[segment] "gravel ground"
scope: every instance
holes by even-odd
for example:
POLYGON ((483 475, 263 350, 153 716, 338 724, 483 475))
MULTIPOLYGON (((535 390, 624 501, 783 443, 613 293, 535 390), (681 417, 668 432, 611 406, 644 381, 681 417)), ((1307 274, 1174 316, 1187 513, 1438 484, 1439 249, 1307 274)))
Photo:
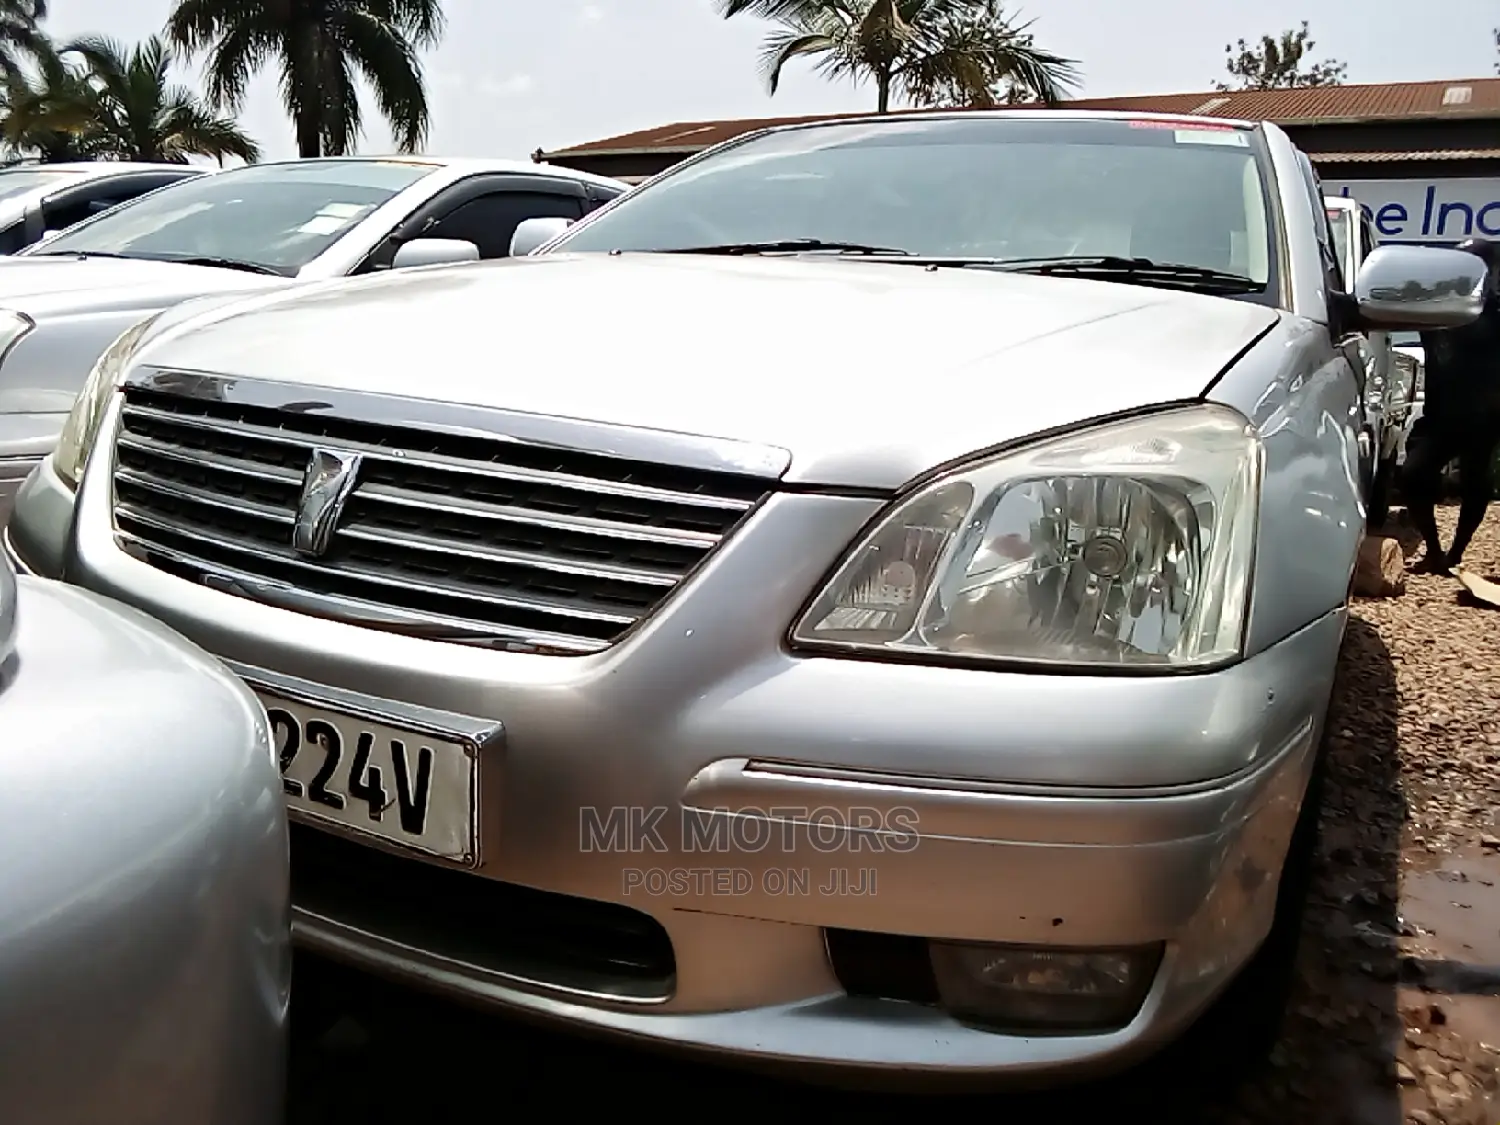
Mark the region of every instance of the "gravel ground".
MULTIPOLYGON (((1321 842, 1300 953, 1298 989, 1269 1065, 1239 1089, 1197 1090, 1170 1056, 1146 1072, 1094 1088, 1047 1095, 921 1099, 815 1089, 656 1056, 472 1013, 304 960, 299 965, 289 1125, 464 1122, 531 1107, 576 1117, 631 1108, 637 1097, 651 1112, 745 1110, 795 1120, 837 1116, 876 1122, 997 1112, 1013 1120, 1086 1121, 1135 1113, 1141 1120, 1292 1125, 1493 1125, 1500 1117, 1495 1064, 1500 1061, 1500 827, 1496 817, 1500 754, 1500 612, 1465 602, 1452 578, 1410 575, 1404 596, 1355 604, 1331 722, 1332 750, 1321 842)), ((1465 564, 1482 575, 1500 578, 1500 513, 1497 509, 1475 540, 1465 564)))

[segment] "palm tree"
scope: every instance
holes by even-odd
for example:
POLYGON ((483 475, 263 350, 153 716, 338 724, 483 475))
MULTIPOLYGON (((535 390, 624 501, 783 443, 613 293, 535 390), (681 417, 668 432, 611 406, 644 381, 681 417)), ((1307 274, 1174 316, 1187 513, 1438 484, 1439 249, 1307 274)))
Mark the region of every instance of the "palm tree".
POLYGON ((48 44, 46 35, 39 26, 47 13, 47 0, 0 0, 0 81, 10 82, 23 76, 22 58, 38 59, 47 52, 48 44))
POLYGON ((251 76, 271 60, 278 63, 282 100, 293 121, 301 157, 346 153, 362 131, 363 119, 355 82, 361 76, 372 89, 380 114, 390 123, 400 151, 416 151, 426 139, 431 121, 418 51, 439 41, 443 23, 440 0, 177 0, 166 29, 170 42, 192 53, 207 51, 206 73, 209 97, 217 106, 238 110, 251 76))
POLYGON ((989 106, 1015 97, 1015 89, 1025 90, 1051 105, 1079 81, 1076 63, 1036 47, 1028 25, 1012 26, 1005 17, 1000 0, 716 0, 723 18, 752 14, 782 25, 767 37, 759 64, 773 96, 785 65, 799 57, 818 57, 817 69, 830 77, 874 78, 879 113, 889 112, 893 92, 920 106, 952 105, 989 106))
POLYGON ((216 115, 190 90, 168 80, 173 54, 161 38, 154 36, 129 49, 109 38, 91 35, 64 45, 59 54, 76 56, 84 65, 83 77, 87 93, 88 120, 82 139, 92 154, 99 157, 152 162, 186 163, 189 155, 211 156, 221 163, 227 156, 253 162, 259 158, 258 146, 233 120, 216 115))
POLYGON ((86 134, 94 119, 92 104, 93 94, 82 71, 69 65, 49 44, 43 44, 35 53, 37 75, 33 78, 19 70, 5 73, 0 88, 5 115, 0 122, 0 139, 12 154, 35 153, 46 163, 85 160, 93 155, 86 134))

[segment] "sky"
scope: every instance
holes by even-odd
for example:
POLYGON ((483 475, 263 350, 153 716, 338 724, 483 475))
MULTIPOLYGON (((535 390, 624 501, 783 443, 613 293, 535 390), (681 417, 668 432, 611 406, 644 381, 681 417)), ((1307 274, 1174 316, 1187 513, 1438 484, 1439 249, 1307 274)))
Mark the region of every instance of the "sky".
MULTIPOLYGON (((525 158, 539 147, 550 150, 680 121, 873 110, 874 89, 827 81, 803 65, 789 69, 775 98, 769 96, 755 66, 766 25, 743 17, 724 22, 705 0, 445 0, 447 27, 443 42, 425 58, 433 125, 426 151, 439 155, 525 158)), ((1349 83, 1434 80, 1493 76, 1497 57, 1491 29, 1500 23, 1500 4, 1489 0, 1185 0, 1027 0, 1010 10, 1020 20, 1032 20, 1038 44, 1081 63, 1084 97, 1206 91, 1223 75, 1224 45, 1310 22, 1317 55, 1346 61, 1349 83)), ((47 29, 58 40, 99 32, 128 43, 160 31, 172 0, 52 0, 47 29)), ((240 119, 270 159, 296 156, 291 126, 279 104, 273 72, 253 84, 240 119)), ((368 100, 362 153, 390 152, 391 139, 368 100)), ((196 86, 196 63, 188 63, 179 77, 196 86)))

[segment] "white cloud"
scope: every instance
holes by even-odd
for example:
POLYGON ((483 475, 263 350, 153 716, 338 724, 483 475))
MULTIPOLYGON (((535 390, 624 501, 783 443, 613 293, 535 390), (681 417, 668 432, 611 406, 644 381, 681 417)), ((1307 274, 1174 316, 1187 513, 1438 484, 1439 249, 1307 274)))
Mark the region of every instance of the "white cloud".
POLYGON ((578 22, 587 25, 597 24, 605 19, 606 13, 604 8, 597 4, 590 3, 583 6, 578 13, 578 22))
POLYGON ((530 93, 536 86, 536 81, 530 74, 520 73, 501 79, 487 77, 480 80, 477 87, 480 93, 489 97, 520 97, 530 93))

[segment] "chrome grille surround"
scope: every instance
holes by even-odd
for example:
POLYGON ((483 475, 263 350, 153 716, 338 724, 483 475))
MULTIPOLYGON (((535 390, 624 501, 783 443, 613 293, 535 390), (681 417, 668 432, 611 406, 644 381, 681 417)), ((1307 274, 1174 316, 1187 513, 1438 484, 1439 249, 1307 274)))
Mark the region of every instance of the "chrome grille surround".
POLYGON ((122 550, 154 567, 216 589, 303 613, 415 636, 513 650, 576 655, 604 650, 653 613, 774 488, 791 455, 776 448, 392 396, 147 368, 128 377, 113 448, 114 536, 122 550), (310 534, 310 511, 326 521, 332 501, 332 534, 310 534), (319 473, 329 468, 354 474, 329 491, 319 473))

